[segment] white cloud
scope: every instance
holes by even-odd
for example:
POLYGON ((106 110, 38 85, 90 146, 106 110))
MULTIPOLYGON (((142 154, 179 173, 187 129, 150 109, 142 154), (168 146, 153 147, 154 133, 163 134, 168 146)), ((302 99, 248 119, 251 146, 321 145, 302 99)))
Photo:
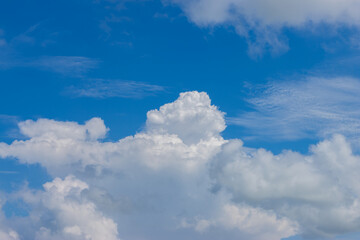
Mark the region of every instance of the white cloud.
POLYGON ((255 236, 255 239, 262 240, 274 240, 295 235, 297 232, 297 225, 285 218, 278 219, 274 213, 264 211, 263 209, 250 207, 246 206, 238 206, 231 204, 226 204, 223 208, 223 213, 218 221, 227 228, 236 228, 242 231, 248 232, 250 235, 255 236))
POLYGON ((0 230, 0 239, 5 240, 19 240, 19 236, 18 235, 15 231, 11 230, 9 232, 5 232, 0 230))
POLYGON ((7 157, 11 156, 17 158, 24 163, 40 163, 56 176, 60 171, 71 172, 91 166, 100 170, 104 168, 122 168, 130 164, 134 165, 139 164, 155 169, 177 166, 187 170, 196 169, 199 164, 204 164, 224 141, 219 134, 225 127, 223 114, 210 104, 210 99, 205 93, 191 92, 180 96, 178 100, 173 103, 165 105, 158 111, 149 111, 146 132, 127 137, 116 142, 104 142, 94 141, 106 134, 107 129, 101 119, 94 118, 82 125, 72 122, 61 122, 45 119, 40 119, 35 122, 30 120, 19 123, 20 132, 31 139, 24 141, 15 141, 10 145, 0 142, 0 156, 7 157), (193 145, 187 144, 188 140, 193 145), (158 121, 162 120, 163 124, 158 121))
POLYGON ((257 0, 253 1, 247 0, 227 0, 223 1, 209 0, 173 0, 173 2, 182 6, 184 10, 188 13, 190 18, 200 25, 217 24, 235 20, 239 18, 244 18, 250 23, 254 24, 258 22, 265 25, 284 26, 283 25, 300 27, 309 22, 318 23, 343 23, 351 25, 359 25, 360 16, 357 13, 360 7, 360 3, 355 0, 345 0, 341 1, 335 0, 306 0, 301 2, 292 0, 275 0, 270 2, 265 0, 257 0))
POLYGON ((33 191, 25 189, 17 194, 16 196, 21 198, 34 209, 27 218, 31 227, 29 236, 22 236, 22 239, 31 239, 32 234, 35 240, 58 240, 62 239, 75 240, 101 240, 105 239, 114 240, 119 240, 116 223, 111 219, 106 217, 99 211, 94 203, 85 198, 82 194, 83 191, 88 190, 89 186, 85 183, 72 176, 69 176, 64 179, 56 178, 51 182, 44 184, 44 191, 33 191))
POLYGON ((219 137, 219 133, 225 129, 224 114, 216 109, 218 108, 210 104, 210 99, 206 93, 193 92, 181 93, 179 99, 172 103, 163 105, 159 110, 152 110, 147 113, 147 120, 146 124, 147 128, 150 132, 176 134, 186 143, 196 143, 202 140, 206 140, 215 137, 219 137))
MULTIPOLYGON (((19 234, 10 227, 12 225, 8 223, 4 215, 1 211, 0 213, 0 239, 3 240, 20 240, 19 235, 19 234)), ((0 208, 5 203, 5 199, 4 196, 1 196, 0 203, 0 208)))
POLYGON ((30 139, 14 141, 10 144, 0 143, 0 154, 1 158, 12 157, 25 164, 41 164, 56 179, 44 185, 44 191, 34 191, 26 188, 10 195, 9 201, 18 197, 31 206, 29 216, 9 219, 20 236, 38 240, 87 239, 118 239, 117 230, 123 239, 199 239, 214 240, 220 236, 227 239, 264 239, 279 240, 299 233, 324 238, 359 231, 360 195, 359 179, 360 157, 352 153, 350 145, 343 136, 337 135, 312 147, 310 153, 306 155, 290 151, 275 155, 263 149, 252 149, 244 147, 241 140, 235 139, 225 140, 220 136, 225 127, 224 114, 212 105, 206 93, 189 92, 181 94, 177 100, 149 112, 145 130, 115 142, 101 141, 107 130, 102 120, 96 117, 83 124, 42 119, 19 123, 20 131, 30 139), (69 173, 77 177, 66 177, 69 173))
POLYGON ((343 134, 351 139, 356 139, 359 137, 360 123, 360 98, 358 93, 360 90, 360 80, 355 78, 346 77, 328 78, 309 77, 298 81, 289 81, 273 82, 256 92, 256 96, 247 99, 254 111, 246 112, 237 117, 229 118, 228 123, 243 126, 249 135, 274 139, 325 138, 337 133, 343 134))
POLYGON ((185 13, 189 20, 202 27, 208 27, 230 25, 234 26, 238 34, 245 37, 249 43, 250 47, 250 53, 254 56, 261 54, 261 49, 265 48, 269 48, 273 51, 282 51, 287 50, 286 42, 281 39, 279 33, 284 27, 302 29, 306 29, 324 24, 333 26, 335 28, 340 26, 359 27, 360 19, 358 12, 360 11, 360 3, 356 0, 305 0, 301 1, 291 0, 220 0, 165 0, 166 3, 170 2, 180 6, 185 13), (255 35, 256 40, 252 41, 252 35, 255 35))
POLYGON ((197 231, 202 233, 210 228, 219 227, 229 230, 238 229, 245 235, 246 239, 263 240, 276 240, 292 236, 297 234, 298 228, 297 224, 286 218, 279 219, 276 215, 270 211, 266 211, 260 208, 251 207, 243 204, 239 206, 232 204, 224 204, 215 217, 211 219, 201 219, 197 218, 191 223, 184 221, 182 223, 184 227, 192 227, 197 231))
POLYGON ((301 230, 306 234, 328 237, 348 231, 358 231, 360 225, 357 220, 360 216, 359 211, 360 189, 358 185, 359 177, 356 173, 360 170, 360 157, 353 154, 350 146, 342 135, 335 135, 332 139, 324 141, 312 147, 310 155, 303 155, 290 151, 285 151, 279 155, 275 155, 263 149, 248 149, 243 147, 241 142, 233 140, 226 144, 212 167, 212 175, 217 181, 218 187, 232 193, 235 202, 246 203, 276 212, 280 216, 284 216, 300 224, 301 230))
POLYGON ((60 122, 52 120, 46 119, 39 119, 35 122, 36 121, 30 120, 24 121, 19 123, 19 128, 21 133, 27 137, 33 138, 40 137, 55 137, 60 139, 64 139, 69 138, 83 140, 95 140, 99 139, 104 138, 108 130, 104 124, 103 120, 99 118, 92 118, 83 125, 80 125, 75 122, 60 122))

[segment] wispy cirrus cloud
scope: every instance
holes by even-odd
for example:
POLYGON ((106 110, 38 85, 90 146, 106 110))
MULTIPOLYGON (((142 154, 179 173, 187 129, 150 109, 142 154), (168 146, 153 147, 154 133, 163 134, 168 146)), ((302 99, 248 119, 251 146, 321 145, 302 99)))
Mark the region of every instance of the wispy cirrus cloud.
POLYGON ((60 55, 44 55, 24 56, 18 51, 19 47, 31 47, 38 46, 45 47, 50 43, 56 42, 55 36, 59 35, 55 32, 49 32, 45 26, 43 21, 29 27, 26 31, 15 36, 7 36, 4 31, 0 29, 0 69, 7 69, 16 67, 27 68, 33 68, 53 72, 67 76, 81 77, 90 70, 98 67, 100 60, 84 56, 76 56, 70 55, 66 56, 60 55), (46 32, 46 35, 42 32, 46 32))
POLYGON ((327 137, 336 133, 341 133, 351 138, 360 136, 360 79, 348 77, 325 78, 313 77, 307 77, 301 80, 293 81, 272 82, 257 89, 256 95, 247 99, 252 111, 245 112, 236 117, 229 117, 227 120, 229 124, 234 124, 244 127, 249 135, 261 137, 265 136, 271 139, 293 139, 327 137))
POLYGON ((96 68, 100 62, 99 60, 91 58, 80 56, 43 56, 27 64, 26 65, 40 68, 65 75, 76 76, 81 76, 90 70, 96 68))
POLYGON ((0 30, 0 47, 2 47, 6 45, 7 44, 7 40, 6 42, 5 38, 3 38, 4 31, 1 29, 0 30))
POLYGON ((20 172, 14 171, 8 171, 0 170, 0 174, 17 174, 20 172))
POLYGON ((0 61, 0 68, 7 69, 16 67, 29 68, 33 68, 41 70, 48 71, 67 76, 81 77, 85 74, 92 69, 97 68, 100 62, 99 60, 81 56, 42 56, 34 58, 26 58, 20 57, 16 58, 6 53, 13 51, 10 49, 5 49, 5 53, 1 56, 0 61))
POLYGON ((120 80, 93 79, 85 82, 82 85, 72 86, 66 89, 65 92, 70 95, 74 97, 106 98, 116 97, 123 98, 141 98, 149 96, 152 96, 165 91, 165 87, 141 82, 120 80))
POLYGON ((16 123, 19 121, 19 117, 17 116, 4 114, 0 114, 0 122, 7 123, 15 124, 16 123))
POLYGON ((17 124, 21 121, 21 118, 17 116, 4 114, 0 114, 0 138, 8 139, 9 137, 10 139, 17 138, 21 137, 21 135, 17 128, 17 124))

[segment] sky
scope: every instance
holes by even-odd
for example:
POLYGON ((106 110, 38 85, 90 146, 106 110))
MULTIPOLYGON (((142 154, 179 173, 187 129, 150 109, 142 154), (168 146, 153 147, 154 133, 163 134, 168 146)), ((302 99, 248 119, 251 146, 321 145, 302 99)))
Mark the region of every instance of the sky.
POLYGON ((0 230, 0 240, 165 240, 169 239, 220 240, 291 240, 324 239, 351 240, 360 237, 360 95, 360 2, 355 0, 141 0, 15 0, 0 2, 0 230))

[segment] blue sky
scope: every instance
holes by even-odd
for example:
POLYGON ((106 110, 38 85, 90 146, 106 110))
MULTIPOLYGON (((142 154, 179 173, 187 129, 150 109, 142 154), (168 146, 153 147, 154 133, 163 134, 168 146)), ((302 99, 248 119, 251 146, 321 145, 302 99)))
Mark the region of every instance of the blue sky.
POLYGON ((180 239, 287 239, 320 238, 355 239, 360 229, 357 212, 360 195, 356 170, 360 170, 359 144, 360 114, 360 33, 359 4, 356 0, 308 1, 301 2, 276 0, 271 2, 263 0, 164 0, 24 1, 0 1, 0 156, 0 187, 2 212, 0 218, 0 239, 94 239, 166 239, 175 235, 180 239), (69 206, 82 217, 73 220, 69 206), (30 227, 23 227, 33 221, 30 227))

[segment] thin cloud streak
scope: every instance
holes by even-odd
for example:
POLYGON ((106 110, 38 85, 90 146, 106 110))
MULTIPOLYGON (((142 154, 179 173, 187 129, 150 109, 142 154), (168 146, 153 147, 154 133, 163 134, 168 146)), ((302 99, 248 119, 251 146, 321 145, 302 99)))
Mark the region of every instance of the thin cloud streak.
POLYGON ((43 69, 48 70, 65 75, 69 76, 81 76, 90 70, 96 68, 100 62, 99 60, 81 56, 44 56, 28 64, 30 66, 38 67, 43 69))
POLYGON ((31 26, 24 32, 13 37, 5 35, 2 29, 0 29, 0 69, 7 69, 19 67, 32 68, 53 72, 67 76, 74 77, 81 77, 90 70, 98 67, 100 60, 83 56, 68 56, 56 55, 52 56, 46 55, 30 56, 26 57, 19 53, 19 48, 27 48, 37 46, 46 46, 47 44, 56 42, 52 33, 44 26, 44 22, 40 22, 31 26), (45 38, 40 32, 46 32, 45 38))
POLYGON ((153 96, 161 92, 165 92, 165 87, 157 85, 147 84, 147 83, 131 81, 119 80, 112 80, 96 79, 87 82, 82 85, 78 86, 72 86, 66 89, 66 93, 74 97, 106 98, 116 97, 121 98, 132 98, 137 99, 149 96, 153 96))
POLYGON ((14 58, 7 53, 13 51, 9 49, 5 49, 5 53, 0 54, 0 69, 8 69, 18 67, 33 68, 52 72, 60 74, 65 76, 76 77, 82 77, 88 72, 93 69, 97 68, 101 61, 97 59, 94 59, 82 56, 43 56, 36 58, 21 58, 23 57, 14 58))
POLYGON ((7 123, 11 123, 15 124, 18 123, 19 119, 19 117, 17 116, 4 114, 0 114, 0 122, 7 123))
POLYGON ((17 174, 20 172, 14 171, 0 171, 0 174, 17 174))

